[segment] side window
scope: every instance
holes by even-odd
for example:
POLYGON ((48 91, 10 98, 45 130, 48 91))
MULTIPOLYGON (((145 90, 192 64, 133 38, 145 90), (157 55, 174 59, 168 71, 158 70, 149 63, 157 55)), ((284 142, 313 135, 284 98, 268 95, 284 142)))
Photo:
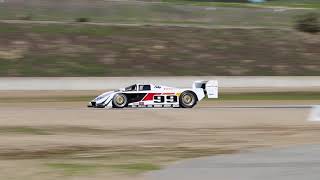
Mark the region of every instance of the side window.
POLYGON ((151 86, 149 85, 139 85, 139 91, 147 91, 151 90, 151 86))

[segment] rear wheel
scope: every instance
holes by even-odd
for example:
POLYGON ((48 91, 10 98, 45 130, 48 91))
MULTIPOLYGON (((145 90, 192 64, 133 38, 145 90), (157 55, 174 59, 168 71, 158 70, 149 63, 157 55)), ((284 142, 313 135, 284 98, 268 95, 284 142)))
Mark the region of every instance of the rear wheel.
POLYGON ((123 108, 127 106, 128 100, 126 96, 127 95, 125 95, 121 93, 117 94, 115 94, 113 98, 112 103, 114 108, 123 108))
POLYGON ((191 108, 197 104, 197 98, 195 94, 196 93, 194 93, 190 91, 185 91, 182 93, 181 94, 179 98, 179 103, 181 107, 186 108, 191 108))

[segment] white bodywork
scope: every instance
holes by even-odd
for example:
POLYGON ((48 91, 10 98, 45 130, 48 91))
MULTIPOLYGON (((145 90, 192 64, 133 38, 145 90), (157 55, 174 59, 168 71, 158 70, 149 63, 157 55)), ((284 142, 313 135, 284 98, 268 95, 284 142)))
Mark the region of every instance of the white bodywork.
POLYGON ((218 81, 214 80, 207 81, 201 80, 193 82, 192 88, 177 88, 160 85, 150 84, 136 84, 119 90, 106 92, 100 95, 91 101, 89 103, 88 107, 110 108, 114 107, 112 101, 115 94, 120 93, 124 94, 128 97, 129 101, 127 107, 180 107, 179 98, 180 94, 186 91, 190 91, 194 93, 197 97, 197 101, 201 100, 207 95, 208 98, 218 98, 218 81))

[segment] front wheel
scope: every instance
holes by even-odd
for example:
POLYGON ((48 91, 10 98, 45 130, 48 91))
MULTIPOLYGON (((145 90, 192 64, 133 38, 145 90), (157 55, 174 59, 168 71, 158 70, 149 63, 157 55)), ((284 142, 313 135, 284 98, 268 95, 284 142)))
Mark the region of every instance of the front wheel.
POLYGON ((112 100, 113 107, 116 108, 123 108, 127 106, 128 101, 126 95, 125 95, 121 93, 117 94, 115 94, 112 100))
POLYGON ((179 99, 179 103, 181 107, 186 108, 191 108, 197 104, 197 98, 195 94, 196 93, 194 93, 190 91, 185 91, 180 95, 179 99))

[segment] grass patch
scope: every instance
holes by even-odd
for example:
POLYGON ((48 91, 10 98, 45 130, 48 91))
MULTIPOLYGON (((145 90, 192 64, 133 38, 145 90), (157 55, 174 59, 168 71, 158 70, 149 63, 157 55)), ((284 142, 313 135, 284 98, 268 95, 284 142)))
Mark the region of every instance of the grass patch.
POLYGON ((136 163, 120 164, 110 165, 104 164, 84 163, 47 163, 46 166, 54 170, 57 170, 63 173, 64 175, 71 176, 84 174, 93 173, 99 170, 99 169, 103 169, 107 170, 109 169, 115 171, 119 171, 127 173, 141 173, 149 171, 159 170, 161 167, 157 165, 150 163, 136 163))
POLYGON ((76 34, 92 36, 108 36, 110 35, 117 30, 117 27, 96 26, 76 25, 71 26, 60 24, 56 24, 54 25, 35 25, 27 27, 24 27, 20 30, 25 31, 31 31, 35 33, 56 34, 76 34))
POLYGON ((49 164, 45 164, 50 168, 51 168, 55 170, 61 171, 64 173, 62 174, 73 176, 71 175, 84 174, 91 173, 95 171, 102 166, 98 164, 89 164, 71 163, 47 163, 49 164))
POLYGON ((159 170, 161 167, 158 165, 150 163, 133 163, 129 164, 122 164, 112 165, 111 167, 116 170, 125 171, 127 171, 137 173, 141 173, 149 171, 159 170))
POLYGON ((50 133, 44 130, 36 128, 28 127, 0 127, 0 134, 5 133, 21 134, 38 135, 50 135, 50 133))
POLYGON ((202 1, 194 0, 162 0, 162 2, 172 3, 177 4, 183 4, 199 6, 205 6, 226 7, 247 8, 263 8, 275 6, 275 7, 279 6, 283 7, 302 8, 320 8, 320 2, 317 0, 282 0, 272 1, 261 3, 247 3, 243 2, 243 3, 223 2, 202 1))
POLYGON ((258 7, 252 6, 252 3, 243 3, 225 2, 219 2, 205 1, 187 0, 162 0, 162 2, 171 3, 181 5, 186 5, 203 6, 208 6, 221 7, 225 7, 242 8, 256 8, 258 7))
POLYGON ((261 4, 263 5, 280 6, 290 7, 299 8, 320 8, 320 4, 319 0, 278 0, 276 1, 271 1, 263 3, 261 4))
MULTIPOLYGON (((288 25, 290 21, 290 17, 296 13, 300 13, 306 10, 293 10, 276 13, 273 10, 267 11, 261 8, 272 6, 272 4, 234 3, 182 0, 162 0, 166 3, 139 3, 127 1, 126 2, 104 1, 103 3, 95 1, 87 1, 79 0, 76 4, 60 1, 58 7, 50 0, 42 0, 43 4, 33 0, 29 0, 18 3, 10 3, 0 6, 0 19, 20 19, 32 15, 32 20, 39 21, 50 21, 87 22, 97 22, 120 23, 128 23, 149 24, 160 23, 164 21, 170 24, 194 22, 199 22, 199 24, 211 25, 250 26, 260 26, 265 23, 268 26, 273 26, 273 24, 284 24, 288 25), (211 8, 206 9, 206 7, 226 7, 224 8, 211 8), (201 8, 198 6, 204 6, 201 8)), ((317 6, 319 2, 309 3, 306 2, 302 3, 278 3, 301 7, 317 6)), ((273 2, 276 6, 278 2, 273 2)))
POLYGON ((230 100, 320 100, 320 92, 262 92, 260 93, 221 93, 219 96, 219 101, 230 100))

